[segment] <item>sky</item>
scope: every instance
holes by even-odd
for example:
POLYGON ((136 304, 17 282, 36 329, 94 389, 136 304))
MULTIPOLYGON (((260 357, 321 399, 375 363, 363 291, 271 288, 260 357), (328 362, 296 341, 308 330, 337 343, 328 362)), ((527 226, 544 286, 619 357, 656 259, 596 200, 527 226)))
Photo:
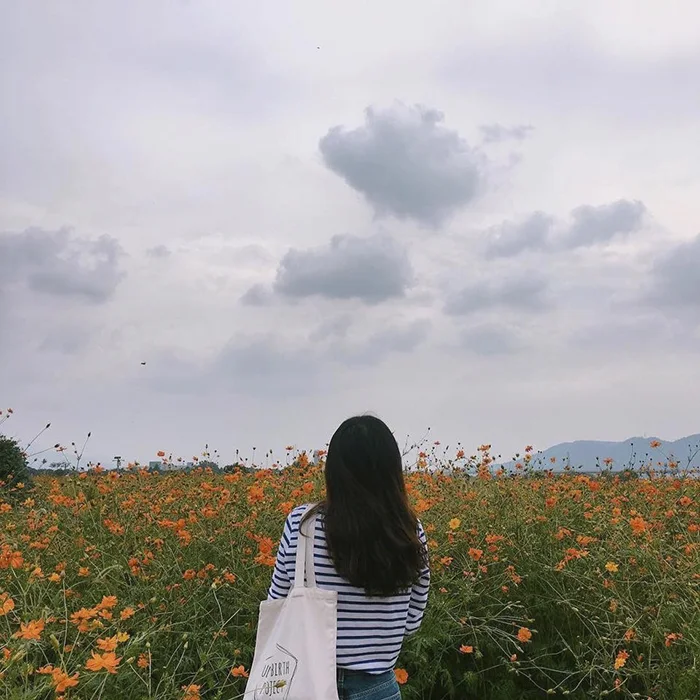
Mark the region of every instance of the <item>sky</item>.
POLYGON ((189 459, 208 445, 223 456, 324 447, 342 419, 370 411, 387 422, 401 444, 425 436, 472 452, 483 442, 507 457, 530 443, 539 449, 574 439, 622 440, 637 434, 673 439, 697 432, 700 338, 700 10, 693 2, 626 1, 352 2, 86 1, 65 3, 0 1, 0 405, 16 412, 3 429, 26 442, 49 421, 52 425, 34 448, 91 438, 85 458, 109 464, 114 455, 148 462, 160 449, 189 459))

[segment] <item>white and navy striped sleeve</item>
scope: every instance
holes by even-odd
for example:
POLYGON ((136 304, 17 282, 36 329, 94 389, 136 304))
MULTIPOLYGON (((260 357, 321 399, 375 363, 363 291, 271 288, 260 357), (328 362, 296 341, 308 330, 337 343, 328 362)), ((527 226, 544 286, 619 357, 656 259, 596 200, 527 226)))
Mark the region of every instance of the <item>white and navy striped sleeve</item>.
POLYGON ((425 549, 426 559, 426 563, 424 568, 421 572, 419 579, 413 586, 411 591, 408 614, 406 622, 406 635, 414 634, 420 628, 424 613, 427 604, 430 582, 430 569, 428 561, 428 552, 427 541, 425 533, 421 523, 419 521, 418 526, 419 538, 425 549))
POLYGON ((292 584, 288 571, 288 558, 291 547, 292 532, 291 513, 286 519, 281 538, 279 544, 270 587, 268 593, 268 600, 280 599, 287 597, 292 584))

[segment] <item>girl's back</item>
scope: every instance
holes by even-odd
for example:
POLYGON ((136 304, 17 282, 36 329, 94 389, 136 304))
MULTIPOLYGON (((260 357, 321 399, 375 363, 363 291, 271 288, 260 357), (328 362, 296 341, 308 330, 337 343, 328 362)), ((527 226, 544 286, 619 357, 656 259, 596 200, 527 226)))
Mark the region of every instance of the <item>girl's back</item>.
MULTIPOLYGON (((428 597, 430 570, 425 566, 418 581, 412 587, 388 596, 368 596, 364 589, 353 585, 337 573, 326 543, 323 511, 319 513, 316 523, 314 542, 314 562, 317 586, 338 592, 338 620, 337 665, 341 668, 357 670, 375 674, 393 670, 405 636, 416 632, 420 626, 428 597)), ((268 597, 275 600, 286 596, 294 582, 294 565, 298 541, 300 521, 306 506, 300 506, 292 511, 286 520, 268 597)), ((419 521, 418 536, 427 550, 425 533, 419 521)))

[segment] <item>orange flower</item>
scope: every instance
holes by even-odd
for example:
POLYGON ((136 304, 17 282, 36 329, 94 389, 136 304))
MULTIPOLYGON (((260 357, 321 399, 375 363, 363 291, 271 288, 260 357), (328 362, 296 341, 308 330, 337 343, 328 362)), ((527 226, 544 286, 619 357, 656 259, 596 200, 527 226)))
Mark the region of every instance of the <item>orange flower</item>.
POLYGON ((623 667, 624 667, 629 657, 629 653, 624 650, 620 650, 617 655, 614 664, 614 669, 618 670, 623 667))
POLYGON ((518 631, 517 638, 520 642, 525 643, 530 642, 532 638, 532 633, 529 629, 525 627, 521 627, 518 631))
POLYGON ((469 645, 461 645, 459 649, 460 653, 465 654, 472 654, 474 650, 473 646, 469 645))
POLYGON ((683 638, 683 635, 679 633, 671 633, 665 636, 665 645, 666 647, 670 647, 674 641, 675 641, 679 640, 683 638))
POLYGON ((115 651, 117 647, 117 642, 116 637, 112 637, 104 639, 97 639, 96 643, 99 649, 103 651, 110 652, 115 651))
POLYGON ((409 676, 406 670, 399 668, 394 669, 396 679, 399 685, 404 685, 407 681, 409 676))
POLYGON ((132 617, 135 613, 134 609, 130 607, 128 607, 123 609, 120 614, 120 620, 124 621, 132 617))
POLYGON ((78 684, 79 673, 77 672, 70 676, 61 669, 53 669, 51 674, 56 693, 63 693, 71 687, 77 686, 78 684))
POLYGON ((479 561, 482 558, 483 554, 483 550, 475 548, 470 548, 468 553, 471 558, 475 561, 479 561))
POLYGON ((265 495, 263 487, 256 484, 248 488, 248 494, 247 492, 248 501, 251 505, 259 502, 263 500, 265 495))
POLYGON ((23 555, 20 551, 16 551, 8 545, 3 545, 2 549, 0 552, 0 569, 6 569, 10 568, 17 569, 22 567, 24 563, 23 555))
POLYGON ((110 609, 114 608, 117 604, 118 600, 116 596, 103 596, 101 603, 95 607, 99 610, 106 609, 110 609))
POLYGON ((201 686, 199 685, 191 684, 183 687, 184 693, 183 700, 200 700, 200 692, 201 686))
POLYGON ((289 515, 293 508, 295 504, 291 501, 284 501, 279 504, 278 509, 284 516, 289 515))
POLYGON ((641 534, 647 530, 648 526, 645 520, 641 516, 637 516, 630 519, 630 525, 634 534, 641 534))
POLYGON ((116 656, 115 652, 108 652, 100 654, 95 651, 91 652, 92 658, 87 661, 85 666, 88 670, 96 672, 104 670, 112 674, 116 674, 121 658, 116 656))
POLYGON ((20 623, 20 630, 14 634, 14 637, 26 640, 40 640, 41 634, 45 627, 45 623, 43 619, 38 619, 40 620, 31 621, 27 623, 20 623))
POLYGON ((138 667, 143 669, 147 668, 150 664, 148 657, 145 653, 141 653, 138 658, 137 663, 138 667))
POLYGON ((15 609, 15 604, 13 600, 9 595, 9 593, 2 593, 0 596, 0 617, 6 615, 10 612, 15 609))
POLYGON ((245 669, 243 665, 232 667, 231 671, 231 675, 235 677, 242 677, 247 678, 249 675, 245 669))
POLYGON ((129 637, 128 633, 121 632, 116 635, 105 639, 99 639, 95 642, 102 651, 111 652, 116 650, 118 644, 127 641, 129 637))

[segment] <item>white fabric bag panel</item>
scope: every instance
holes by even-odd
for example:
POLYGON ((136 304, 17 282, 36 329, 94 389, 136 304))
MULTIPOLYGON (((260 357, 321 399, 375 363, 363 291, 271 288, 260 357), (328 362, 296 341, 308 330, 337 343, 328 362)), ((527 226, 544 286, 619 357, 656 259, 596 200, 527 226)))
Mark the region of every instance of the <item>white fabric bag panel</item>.
POLYGON ((302 535, 300 526, 295 563, 295 581, 286 598, 277 600, 265 600, 260 603, 259 617, 254 657, 245 692, 245 700, 338 700, 336 672, 337 616, 337 591, 317 589, 313 558, 313 543, 316 520, 315 516, 302 526, 311 536, 302 535))

